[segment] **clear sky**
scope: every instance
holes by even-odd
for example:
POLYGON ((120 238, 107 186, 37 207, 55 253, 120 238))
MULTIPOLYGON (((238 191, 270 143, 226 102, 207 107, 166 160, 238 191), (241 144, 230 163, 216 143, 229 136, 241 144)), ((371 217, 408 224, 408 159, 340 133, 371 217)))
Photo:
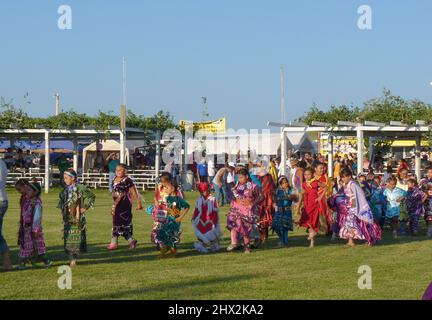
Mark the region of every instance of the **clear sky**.
POLYGON ((207 96, 211 118, 227 116, 229 128, 265 128, 267 120, 280 121, 279 98, 280 94, 279 67, 283 65, 286 71, 286 94, 287 116, 289 120, 301 116, 314 102, 325 110, 332 104, 358 104, 380 95, 384 87, 407 98, 416 98, 432 102, 432 88, 429 84, 432 79, 432 0, 361 0, 304 0, 300 1, 278 0, 152 0, 108 0, 64 0, 60 1, 38 0, 1 0, 0 5, 0 95, 23 105, 31 115, 45 116, 54 113, 53 92, 60 91, 62 107, 93 114, 100 110, 118 110, 122 96, 121 72, 123 55, 128 60, 128 105, 137 113, 150 115, 161 109, 169 110, 177 119, 201 120, 201 96, 207 96), (373 30, 362 31, 357 28, 357 8, 364 4, 371 6, 373 15, 373 30), (58 8, 62 3, 72 7, 72 30, 59 30, 57 26, 58 8), (23 96, 27 92, 32 103, 26 106, 23 96))

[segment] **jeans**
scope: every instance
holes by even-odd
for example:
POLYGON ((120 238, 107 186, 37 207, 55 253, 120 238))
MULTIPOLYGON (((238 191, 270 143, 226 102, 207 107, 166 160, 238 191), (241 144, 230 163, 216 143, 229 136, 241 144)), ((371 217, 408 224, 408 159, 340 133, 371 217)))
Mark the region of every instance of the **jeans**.
POLYGON ((5 239, 4 238, 2 234, 3 222, 4 217, 8 208, 8 201, 2 201, 4 202, 0 202, 0 254, 4 254, 9 252, 9 249, 5 239))
POLYGON ((219 184, 214 183, 213 185, 214 187, 215 195, 218 205, 224 206, 223 205, 223 201, 222 188, 217 185, 219 184), (222 196, 222 200, 221 198, 222 196))
POLYGON ((109 191, 112 192, 112 182, 115 176, 115 172, 109 172, 109 191))

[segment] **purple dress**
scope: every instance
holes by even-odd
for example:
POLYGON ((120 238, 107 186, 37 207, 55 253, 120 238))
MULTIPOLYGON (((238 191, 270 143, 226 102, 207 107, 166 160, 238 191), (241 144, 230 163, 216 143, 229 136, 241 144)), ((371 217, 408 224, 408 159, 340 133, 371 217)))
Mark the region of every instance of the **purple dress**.
POLYGON ((132 200, 130 192, 130 188, 135 186, 131 178, 125 177, 119 182, 115 183, 115 177, 112 183, 112 196, 113 200, 112 213, 113 220, 112 237, 118 237, 123 236, 127 240, 133 237, 132 210, 132 200))
POLYGON ((264 199, 263 195, 259 188, 253 182, 248 182, 244 185, 238 184, 233 188, 233 195, 234 199, 231 203, 231 208, 228 214, 227 225, 228 230, 234 230, 241 236, 249 238, 251 235, 253 230, 257 228, 257 226, 259 215, 259 208, 260 204, 264 199), (236 201, 237 200, 249 200, 252 204, 251 208, 236 201))
POLYGON ((411 232, 416 233, 418 230, 420 217, 424 215, 425 209, 424 211, 423 201, 425 194, 421 191, 419 187, 415 187, 408 190, 406 201, 406 204, 409 216, 411 232))
POLYGON ((347 211, 345 221, 342 222, 341 229, 339 234, 341 238, 345 239, 366 240, 368 244, 374 244, 381 239, 382 232, 379 226, 374 222, 373 215, 364 193, 360 186, 355 181, 351 181, 346 185, 344 187, 344 192, 346 196, 344 205, 347 211))

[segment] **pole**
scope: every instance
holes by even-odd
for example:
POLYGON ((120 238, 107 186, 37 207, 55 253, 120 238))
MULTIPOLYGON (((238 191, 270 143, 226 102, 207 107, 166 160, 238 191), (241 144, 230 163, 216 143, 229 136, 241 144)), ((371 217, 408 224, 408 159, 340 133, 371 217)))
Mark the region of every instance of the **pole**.
POLYGON ((287 154, 287 139, 286 134, 284 130, 284 128, 282 128, 281 135, 281 171, 280 169, 281 175, 285 175, 287 174, 286 170, 287 154))
POLYGON ((160 175, 160 158, 161 144, 160 146, 161 135, 160 131, 157 131, 156 136, 156 141, 155 160, 155 173, 156 177, 159 177, 160 175))
POLYGON ((59 93, 55 93, 54 96, 55 96, 56 104, 56 110, 55 115, 58 116, 60 112, 60 97, 59 93))
POLYGON ((120 162, 124 164, 125 162, 125 135, 123 130, 120 130, 120 162))
POLYGON ((421 135, 419 135, 416 137, 415 156, 415 174, 418 181, 419 183, 421 179, 421 135))
POLYGON ((49 131, 45 131, 45 178, 44 185, 45 193, 47 194, 49 193, 50 181, 50 136, 49 131))
POLYGON ((357 129, 357 175, 360 175, 362 172, 363 174, 364 156, 364 134, 362 130, 361 129, 357 129))
POLYGON ((74 147, 73 162, 73 168, 75 172, 78 172, 78 141, 77 136, 74 136, 73 143, 74 147))
POLYGON ((285 98, 285 94, 284 75, 284 68, 285 67, 281 66, 280 70, 280 74, 281 92, 281 103, 280 107, 281 115, 281 123, 285 123, 286 121, 286 117, 285 98))
POLYGON ((333 164, 334 158, 333 160, 334 150, 334 139, 333 135, 330 134, 328 138, 329 147, 328 154, 328 176, 329 178, 333 178, 334 174, 333 164))

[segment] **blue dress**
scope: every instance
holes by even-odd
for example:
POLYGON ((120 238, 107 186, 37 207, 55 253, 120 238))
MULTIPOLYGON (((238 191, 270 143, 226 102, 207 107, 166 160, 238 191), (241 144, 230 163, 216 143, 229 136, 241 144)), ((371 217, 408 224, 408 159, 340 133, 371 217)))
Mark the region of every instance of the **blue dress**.
POLYGON ((401 212, 401 202, 397 202, 400 197, 404 198, 407 196, 407 192, 397 187, 392 190, 388 188, 384 190, 384 195, 386 199, 387 203, 386 210, 386 219, 392 219, 400 216, 401 212))
POLYGON ((292 195, 292 190, 285 190, 279 187, 276 191, 276 201, 277 209, 274 215, 272 223, 272 231, 276 232, 282 242, 286 245, 288 231, 293 231, 292 214, 292 201, 288 198, 292 195))

